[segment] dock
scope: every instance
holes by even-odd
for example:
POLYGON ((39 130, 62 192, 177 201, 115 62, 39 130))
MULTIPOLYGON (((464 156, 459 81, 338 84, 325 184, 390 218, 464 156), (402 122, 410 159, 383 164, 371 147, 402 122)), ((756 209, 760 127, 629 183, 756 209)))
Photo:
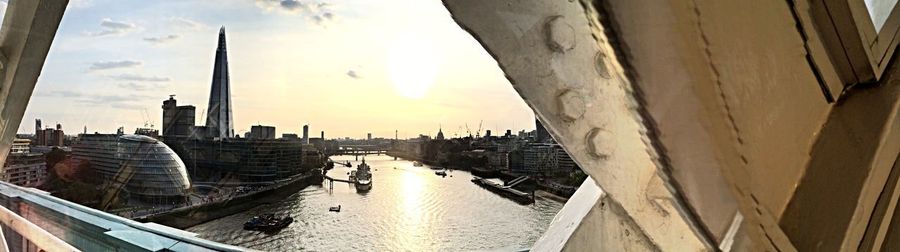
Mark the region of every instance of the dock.
POLYGON ((329 189, 333 189, 333 186, 334 182, 342 182, 352 184, 356 182, 348 179, 342 179, 330 177, 330 176, 326 174, 327 175, 323 175, 324 179, 325 180, 329 181, 329 189))
POLYGON ((327 175, 324 175, 324 179, 327 180, 334 182, 334 181, 341 182, 349 183, 353 183, 355 182, 348 179, 345 179, 333 178, 327 175))
POLYGON ((532 194, 531 194, 514 189, 510 186, 506 186, 499 183, 494 182, 484 178, 478 177, 474 177, 471 181, 476 184, 488 190, 501 195, 502 196, 509 198, 521 204, 530 204, 534 203, 534 198, 532 194))

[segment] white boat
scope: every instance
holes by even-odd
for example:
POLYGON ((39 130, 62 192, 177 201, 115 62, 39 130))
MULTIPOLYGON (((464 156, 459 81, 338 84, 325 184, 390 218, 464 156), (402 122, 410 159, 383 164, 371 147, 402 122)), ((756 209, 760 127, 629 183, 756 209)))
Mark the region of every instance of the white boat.
POLYGON ((422 163, 418 161, 414 161, 413 164, 415 167, 419 167, 423 166, 423 163, 422 163))
POLYGON ((372 177, 370 168, 363 157, 362 164, 358 165, 357 169, 355 173, 355 187, 360 191, 366 191, 371 189, 372 185, 372 177))

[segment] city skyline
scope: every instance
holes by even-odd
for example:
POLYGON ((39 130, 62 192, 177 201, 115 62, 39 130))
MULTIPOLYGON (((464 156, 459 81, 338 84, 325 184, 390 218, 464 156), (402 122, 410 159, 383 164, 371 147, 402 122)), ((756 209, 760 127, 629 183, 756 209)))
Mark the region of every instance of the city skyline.
POLYGON ((31 134, 34 118, 61 123, 73 133, 87 125, 88 132, 114 132, 120 125, 130 131, 150 121, 159 130, 162 123, 160 103, 174 93, 181 104, 197 106, 197 123, 205 122, 218 26, 227 27, 235 133, 242 134, 256 124, 276 126, 277 133, 300 133, 303 125, 309 124, 313 132, 326 131, 326 136, 344 136, 362 139, 368 132, 377 137, 392 138, 396 129, 402 139, 422 134, 434 135, 442 124, 446 136, 467 135, 465 124, 474 132, 483 120, 482 131, 488 129, 498 132, 534 129, 534 116, 504 77, 496 63, 473 38, 459 28, 439 2, 393 1, 383 4, 361 2, 353 6, 323 2, 298 2, 302 6, 290 7, 267 1, 226 1, 217 4, 186 2, 151 4, 129 1, 119 2, 95 0, 78 2, 66 13, 42 74, 18 132, 31 134))

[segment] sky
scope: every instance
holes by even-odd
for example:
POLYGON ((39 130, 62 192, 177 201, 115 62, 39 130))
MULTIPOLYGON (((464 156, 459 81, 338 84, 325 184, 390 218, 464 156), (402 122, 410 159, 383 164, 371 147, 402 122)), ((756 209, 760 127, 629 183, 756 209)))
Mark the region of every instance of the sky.
POLYGON ((364 138, 368 132, 377 137, 392 138, 396 129, 401 139, 422 134, 434 135, 441 126, 447 137, 467 135, 466 124, 474 133, 479 124, 497 134, 506 130, 534 129, 534 115, 505 78, 495 60, 467 33, 454 22, 439 0, 349 0, 343 1, 247 0, 193 1, 72 0, 67 8, 20 128, 19 133, 34 133, 34 118, 41 118, 46 127, 60 122, 67 134, 80 134, 86 125, 88 132, 114 132, 120 125, 128 131, 151 124, 160 130, 162 101, 173 93, 179 104, 197 106, 197 125, 205 122, 218 29, 222 26, 226 28, 235 132, 242 134, 256 124, 276 126, 277 134, 300 132, 303 124, 309 124, 313 137, 324 129, 327 138, 338 137, 364 138))

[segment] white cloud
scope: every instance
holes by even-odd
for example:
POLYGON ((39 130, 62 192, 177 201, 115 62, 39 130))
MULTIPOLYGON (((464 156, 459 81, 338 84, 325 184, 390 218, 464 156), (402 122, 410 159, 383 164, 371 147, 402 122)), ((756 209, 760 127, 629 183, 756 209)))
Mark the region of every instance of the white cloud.
POLYGON ((192 30, 202 30, 207 28, 208 26, 207 25, 197 21, 188 18, 182 17, 170 17, 168 21, 178 27, 185 28, 192 30))
POLYGON ((147 37, 143 38, 143 40, 149 42, 159 44, 169 42, 173 40, 177 39, 181 36, 175 34, 171 34, 166 36, 152 37, 147 37))
POLYGON ((256 5, 261 8, 267 11, 273 11, 291 15, 301 15, 318 25, 325 26, 331 21, 337 19, 334 13, 331 9, 332 4, 324 2, 293 0, 256 0, 256 5))
POLYGON ((123 60, 119 61, 104 61, 96 62, 92 63, 88 70, 103 70, 119 68, 129 68, 139 66, 143 63, 142 62, 129 60, 123 60))
POLYGON ((356 72, 358 71, 352 70, 348 70, 346 74, 348 76, 355 79, 358 79, 363 78, 356 72))
POLYGON ((101 29, 100 31, 92 32, 87 33, 92 36, 101 36, 112 35, 123 34, 132 30, 137 27, 135 24, 126 22, 119 21, 115 21, 108 18, 104 18, 100 23, 101 29))
POLYGON ((112 79, 122 81, 129 81, 152 82, 165 82, 170 81, 170 78, 166 77, 149 76, 145 76, 136 74, 120 74, 118 75, 108 75, 106 76, 112 79))

